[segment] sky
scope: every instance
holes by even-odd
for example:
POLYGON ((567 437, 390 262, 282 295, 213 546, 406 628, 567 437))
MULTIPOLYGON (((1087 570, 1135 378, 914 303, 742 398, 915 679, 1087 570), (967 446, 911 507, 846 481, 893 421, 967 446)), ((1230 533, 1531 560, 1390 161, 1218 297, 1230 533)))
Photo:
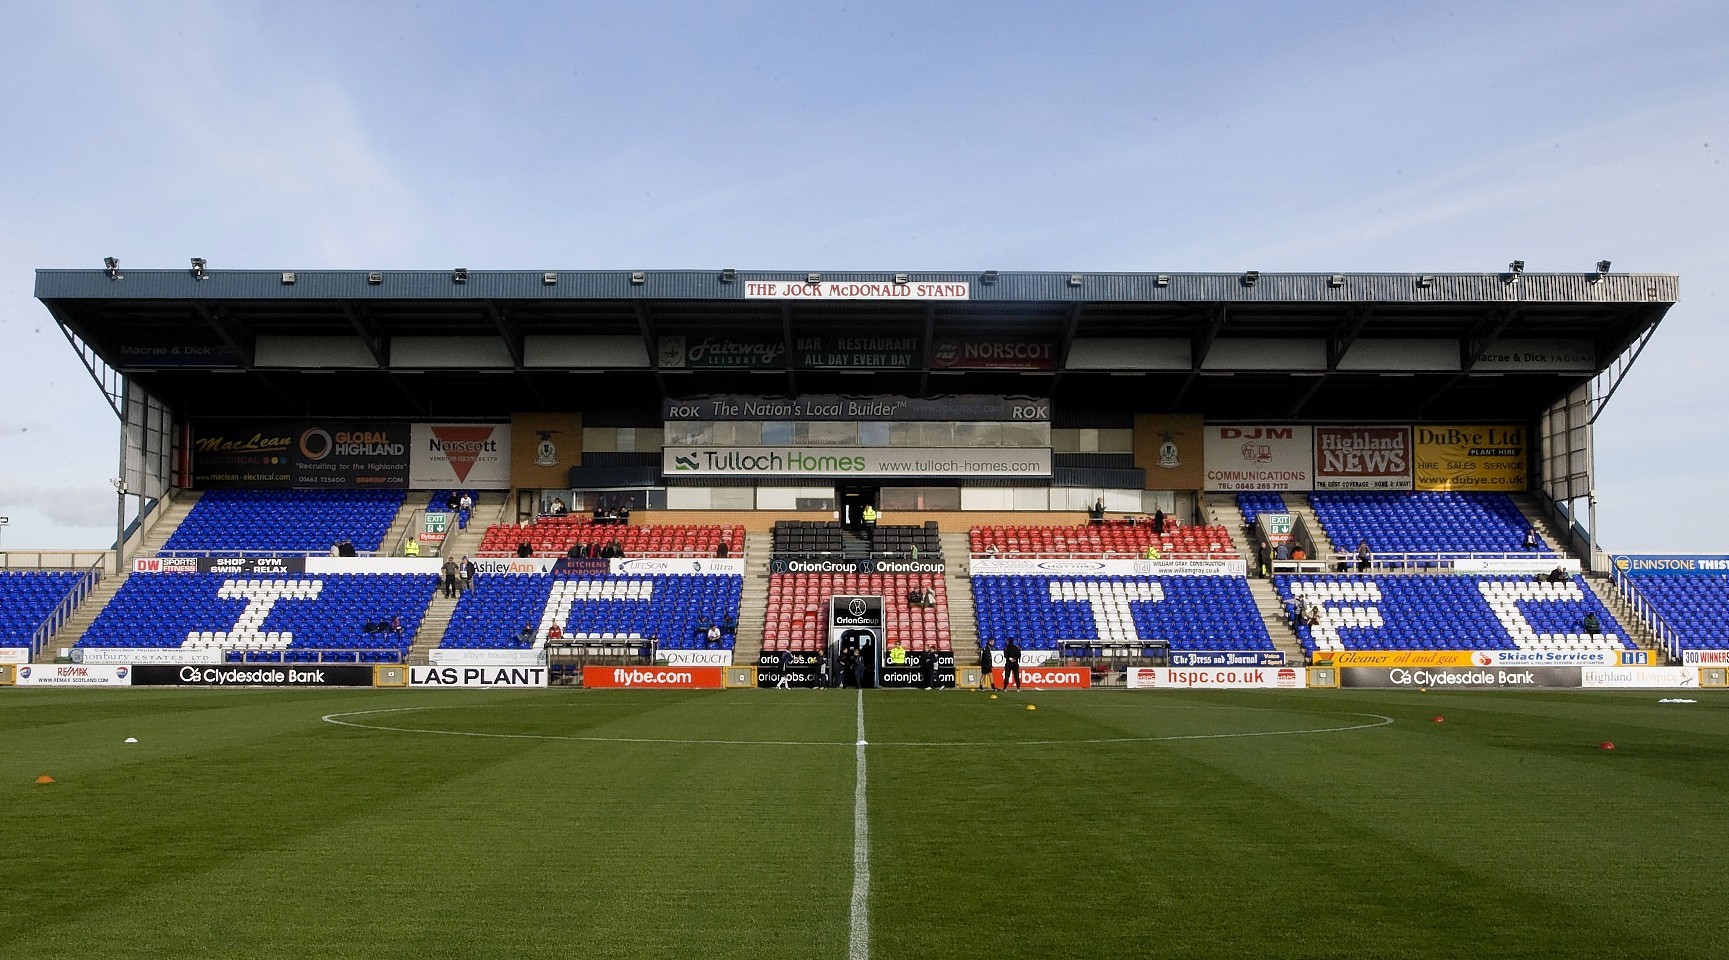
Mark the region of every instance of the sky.
POLYGON ((0 62, 0 516, 0 548, 97 548, 113 543, 118 420, 33 292, 35 268, 98 268, 106 255, 133 269, 181 268, 200 255, 215 269, 652 269, 1393 272, 1492 272, 1522 258, 1531 272, 1584 272, 1606 257, 1619 272, 1679 273, 1681 296, 1596 425, 1599 545, 1615 553, 1729 553, 1729 512, 1688 507, 1688 492, 1710 496, 1729 471, 1729 440, 1718 401, 1729 295, 1729 5, 1718 2, 1571 3, 900 3, 896 2, 388 3, 108 2, 0 0, 5 53, 0 62))

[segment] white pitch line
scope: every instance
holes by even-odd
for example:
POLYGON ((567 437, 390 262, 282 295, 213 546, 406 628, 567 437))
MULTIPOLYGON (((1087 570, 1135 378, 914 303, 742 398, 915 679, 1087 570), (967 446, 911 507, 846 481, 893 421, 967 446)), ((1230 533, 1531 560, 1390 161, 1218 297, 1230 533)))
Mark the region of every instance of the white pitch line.
POLYGON ((868 833, 866 740, 862 688, 857 699, 856 781, 855 785, 853 870, 849 938, 849 960, 869 960, 869 906, 868 901, 870 884, 869 839, 868 833))
MULTIPOLYGON (((392 726, 350 722, 341 718, 442 709, 435 706, 415 706, 328 714, 320 718, 324 722, 356 729, 473 738, 632 744, 827 747, 848 746, 842 741, 807 741, 580 736, 515 733, 500 733, 392 726)), ((1343 716, 1371 718, 1377 722, 1343 726, 1255 732, 1052 740, 934 741, 887 741, 876 743, 880 747, 956 747, 979 748, 1028 746, 1114 744, 1305 735, 1349 732, 1395 724, 1394 718, 1373 713, 1350 713, 1343 716)), ((860 690, 860 737, 862 742, 862 694, 860 690)), ((858 746, 862 765, 863 743, 858 746)))

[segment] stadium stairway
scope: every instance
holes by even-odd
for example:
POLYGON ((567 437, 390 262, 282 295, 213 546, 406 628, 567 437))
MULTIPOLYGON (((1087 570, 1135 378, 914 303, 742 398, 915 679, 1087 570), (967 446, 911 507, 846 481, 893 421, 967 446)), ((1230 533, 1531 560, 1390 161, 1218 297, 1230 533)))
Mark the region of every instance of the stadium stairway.
POLYGON ((425 665, 430 662, 429 651, 441 645, 459 598, 445 598, 441 586, 434 594, 428 605, 419 629, 405 657, 407 663, 414 665, 425 665))
MULTIPOLYGON (((118 575, 108 574, 85 598, 37 656, 38 662, 53 662, 59 650, 76 644, 97 616, 131 575, 130 563, 118 575)), ((135 558, 155 557, 200 499, 200 492, 182 490, 176 492, 168 503, 154 511, 144 527, 141 540, 135 533, 136 546, 131 556, 135 558)))
POLYGON ((1330 537, 1319 521, 1307 492, 1282 492, 1282 497, 1293 516, 1300 516, 1315 540, 1317 550, 1330 549, 1336 551, 1340 549, 1354 551, 1356 545, 1352 544, 1347 547, 1341 547, 1331 543, 1330 537))
MULTIPOLYGON (((1655 635, 1635 610, 1623 592, 1607 577, 1587 573, 1582 579, 1609 611, 1626 632, 1628 638, 1642 650, 1657 650, 1655 635)), ((1656 663, 1664 662, 1660 656, 1652 661, 1656 663)))
MULTIPOLYGON (((1255 576, 1255 561, 1243 515, 1234 494, 1226 493, 1206 494, 1207 523, 1224 526, 1229 532, 1234 549, 1242 557, 1249 572, 1248 584, 1258 611, 1276 648, 1285 654, 1288 662, 1301 663, 1303 658, 1299 639, 1285 614, 1283 605, 1271 580, 1255 576)), ((1285 497, 1289 506, 1292 495, 1287 493, 1285 497)), ((1315 523, 1311 511, 1309 523, 1315 523)))
POLYGON ((967 532, 940 533, 944 561, 951 649, 955 654, 957 666, 975 664, 978 632, 970 569, 970 542, 967 532))
POLYGON ((746 533, 744 548, 745 566, 733 655, 733 664, 743 666, 756 666, 763 645, 769 586, 769 562, 773 546, 773 535, 771 531, 753 531, 746 533))
POLYGON ((1543 512, 1534 495, 1527 493, 1510 495, 1513 502, 1527 522, 1534 526, 1546 544, 1560 555, 1569 557, 1573 555, 1569 548, 1570 538, 1563 529, 1557 528, 1543 512))

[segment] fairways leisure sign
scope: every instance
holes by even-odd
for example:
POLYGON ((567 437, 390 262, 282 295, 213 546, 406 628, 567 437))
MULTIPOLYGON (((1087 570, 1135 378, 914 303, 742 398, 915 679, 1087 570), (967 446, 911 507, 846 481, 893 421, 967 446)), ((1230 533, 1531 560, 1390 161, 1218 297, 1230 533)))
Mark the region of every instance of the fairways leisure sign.
POLYGON ((1052 454, 1049 448, 864 448, 835 447, 733 447, 727 448, 663 447, 663 472, 666 476, 917 477, 927 476, 1050 477, 1052 454))

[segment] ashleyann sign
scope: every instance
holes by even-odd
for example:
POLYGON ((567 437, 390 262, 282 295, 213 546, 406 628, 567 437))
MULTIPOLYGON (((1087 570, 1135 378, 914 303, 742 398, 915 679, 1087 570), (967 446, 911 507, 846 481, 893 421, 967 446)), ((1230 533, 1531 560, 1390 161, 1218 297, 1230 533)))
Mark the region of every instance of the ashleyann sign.
POLYGON ((260 687, 265 686, 324 686, 369 687, 373 685, 374 669, 371 665, 274 665, 248 664, 215 666, 187 665, 181 666, 139 665, 134 668, 133 685, 260 687))
POLYGON ((735 447, 727 448, 663 447, 663 475, 670 477, 722 476, 731 477, 1023 477, 1050 477, 1052 460, 1050 448, 965 448, 735 447))
POLYGON ((745 299, 857 300, 970 300, 970 282, 925 282, 907 283, 848 281, 829 281, 810 283, 794 280, 748 280, 743 283, 745 299))
POLYGON ((1207 425, 1204 430, 1205 489, 1209 491, 1306 491, 1313 488, 1313 427, 1289 425, 1207 425))
POLYGON ((437 666, 414 666, 410 668, 410 682, 412 686, 455 688, 545 688, 548 684, 548 669, 544 666, 496 665, 471 665, 465 666, 441 665, 437 666))

